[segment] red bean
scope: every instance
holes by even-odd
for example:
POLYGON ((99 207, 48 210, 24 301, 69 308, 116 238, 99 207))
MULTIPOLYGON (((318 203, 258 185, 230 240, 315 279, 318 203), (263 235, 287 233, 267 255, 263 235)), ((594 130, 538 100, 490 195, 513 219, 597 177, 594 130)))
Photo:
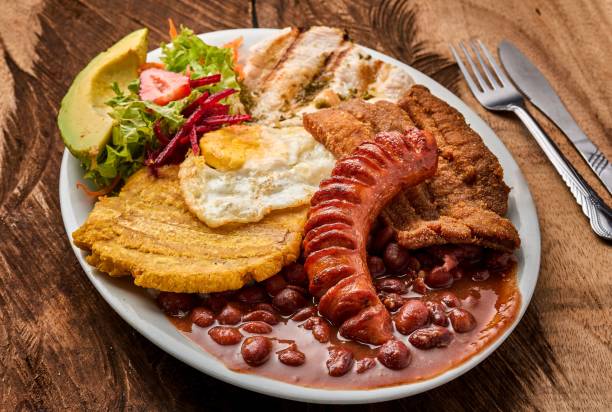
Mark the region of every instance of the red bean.
POLYGON ((294 313, 299 309, 303 307, 308 303, 304 296, 299 292, 289 288, 285 288, 276 295, 273 299, 272 304, 281 314, 286 315, 290 315, 294 313))
POLYGON ((462 304, 461 303, 459 299, 454 293, 450 292, 444 292, 440 297, 441 301, 448 307, 451 308, 458 307, 462 304))
POLYGON ((399 246, 397 243, 392 242, 387 245, 384 252, 383 259, 386 267, 390 272, 398 274, 403 271, 406 267, 409 259, 409 255, 407 251, 399 246))
POLYGON ((234 325, 240 322, 242 317, 242 314, 240 310, 235 304, 229 303, 222 310, 217 317, 219 324, 226 325, 234 325))
POLYGON ((388 341, 380 347, 377 357, 380 362, 389 369, 398 370, 406 368, 409 364, 411 360, 411 353, 407 346, 402 342, 393 339, 388 341))
POLYGON ((380 279, 375 282, 375 286, 377 290, 382 292, 402 294, 406 292, 407 288, 406 282, 402 280, 395 278, 383 278, 385 279, 380 279))
POLYGON ((465 333, 470 331, 475 328, 477 323, 475 318, 471 313, 464 309, 455 308, 449 312, 449 317, 454 330, 458 333, 465 333))
POLYGON ((362 359, 355 362, 356 368, 356 373, 360 374, 365 372, 370 369, 371 369, 376 366, 376 360, 373 358, 367 357, 362 359))
POLYGON ((244 360, 249 366, 259 366, 266 362, 269 358, 272 350, 272 342, 268 338, 261 336, 253 336, 245 339, 241 347, 241 353, 244 360))
POLYGON ((419 349, 430 349, 436 347, 445 347, 449 345, 452 339, 452 334, 448 329, 435 325, 429 327, 420 329, 412 333, 409 337, 410 343, 419 349))
POLYGON ((204 328, 209 326, 213 324, 215 320, 213 312, 210 309, 202 307, 195 307, 191 312, 191 321, 198 326, 204 328))
POLYGON ((278 352, 277 351, 279 361, 284 364, 289 366, 293 366, 295 367, 300 366, 305 363, 306 357, 304 353, 298 350, 297 345, 293 344, 286 348, 278 352))
POLYGON ((243 330, 249 333, 256 334, 266 334, 271 332, 272 331, 272 327, 268 324, 264 322, 260 321, 250 321, 241 326, 243 330))
POLYGON ((271 297, 275 295, 285 288, 287 284, 284 278, 280 275, 275 275, 265 281, 265 288, 267 292, 271 297))
POLYGON ((238 300, 245 303, 252 304, 259 303, 267 301, 268 297, 264 291, 260 286, 254 285, 253 286, 249 286, 242 289, 238 292, 237 297, 238 300))
POLYGON ((372 251, 371 246, 372 248, 372 242, 373 240, 372 233, 369 233, 366 240, 366 249, 368 252, 372 251))
POLYGON ((392 241, 395 234, 394 229, 389 226, 385 226, 380 229, 375 231, 372 235, 372 240, 370 244, 370 250, 375 253, 382 253, 385 249, 388 243, 392 241))
POLYGON ((368 268, 372 277, 375 278, 384 275, 386 270, 383 259, 379 257, 375 256, 368 256, 367 260, 368 268))
POLYGON ((427 301, 426 304, 429 310, 430 314, 430 318, 433 324, 441 326, 448 326, 448 318, 445 312, 444 306, 440 303, 429 301, 427 301))
POLYGON ((320 323, 322 320, 322 318, 318 316, 313 316, 309 318, 302 324, 302 325, 304 329, 308 330, 312 330, 315 324, 320 323))
POLYGON ((508 271, 513 265, 515 261, 514 257, 511 253, 490 250, 487 254, 485 261, 485 266, 493 270, 497 273, 503 273, 508 271))
POLYGON ((293 290, 299 293, 304 296, 305 296, 308 294, 308 290, 305 288, 300 286, 292 285, 287 285, 286 288, 289 289, 293 290))
POLYGON ((421 265, 419 261, 414 257, 413 256, 409 256, 407 263, 406 273, 412 275, 416 276, 416 275, 421 268, 421 265))
POLYGON ((421 267, 429 268, 433 267, 438 264, 440 259, 436 257, 424 250, 418 250, 414 252, 415 257, 418 261, 421 267))
POLYGON ((326 320, 321 317, 317 316, 312 316, 304 322, 303 327, 307 330, 312 330, 313 335, 316 340, 322 343, 328 342, 330 338, 331 330, 329 324, 326 320))
POLYGON ((287 283, 298 286, 308 287, 308 280, 308 276, 302 264, 296 263, 292 263, 287 266, 283 269, 287 283))
POLYGON ((316 316, 317 314, 317 307, 315 306, 308 306, 296 312, 291 318, 294 321, 298 322, 303 321, 311 317, 312 316, 316 316))
POLYGON ((403 306, 399 310, 393 317, 396 328, 402 334, 407 335, 420 328, 428 324, 429 316, 429 311, 425 303, 417 299, 412 299, 405 302, 403 306))
POLYGON ((270 325, 275 325, 279 323, 278 317, 274 314, 268 311, 262 310, 257 310, 247 314, 243 316, 243 321, 261 321, 269 324, 270 325))
POLYGON ((404 299, 399 294, 395 293, 384 294, 382 297, 381 295, 381 301, 390 312, 394 312, 401 308, 404 303, 404 299))
POLYGON ((490 277, 490 273, 489 270, 485 269, 481 269, 476 271, 472 274, 472 280, 477 281, 482 281, 486 280, 490 277))
POLYGON ((240 342, 243 336, 237 328, 224 326, 217 326, 209 329, 208 333, 215 342, 220 345, 234 345, 240 342))
POLYGON ((206 302, 206 306, 208 306, 214 313, 218 313, 224 308, 227 303, 227 299, 224 297, 218 294, 210 294, 207 299, 206 302))
POLYGON ((422 277, 418 277, 413 281, 412 286, 412 290, 417 293, 424 295, 427 293, 427 286, 426 286, 422 277))
POLYGON ((424 281, 426 285, 432 288, 445 288, 450 286, 453 282, 453 274, 441 267, 433 269, 425 275, 424 281))
POLYGON ((353 356, 352 352, 345 348, 341 347, 334 347, 329 350, 329 358, 326 363, 328 370, 329 375, 333 377, 337 377, 345 375, 351 368, 353 364, 353 356))
POLYGON ((268 312, 272 313, 276 313, 276 311, 271 304, 267 303, 259 303, 255 305, 251 311, 260 310, 268 311, 268 312))
POLYGON ((186 293, 160 292, 156 299, 159 306, 167 315, 175 317, 184 317, 196 304, 196 300, 195 295, 186 293))
POLYGON ((321 322, 321 323, 314 325, 312 329, 312 333, 315 339, 321 343, 325 343, 329 341, 330 337, 330 328, 329 324, 325 322, 321 322))

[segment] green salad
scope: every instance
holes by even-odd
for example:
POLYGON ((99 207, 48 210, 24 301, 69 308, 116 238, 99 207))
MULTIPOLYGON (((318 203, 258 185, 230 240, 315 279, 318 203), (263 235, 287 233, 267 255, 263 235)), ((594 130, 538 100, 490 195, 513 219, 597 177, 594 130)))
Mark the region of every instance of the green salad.
MULTIPOLYGON (((78 110, 71 110, 70 105, 89 103, 80 98, 68 98, 78 82, 84 74, 79 74, 62 104, 58 118, 60 129, 66 145, 80 161, 85 171, 85 178, 89 180, 99 189, 113 188, 146 164, 154 168, 180 160, 190 147, 196 153, 199 134, 226 125, 250 119, 247 115, 240 115, 244 110, 239 97, 240 87, 234 61, 235 53, 231 47, 217 47, 206 44, 188 28, 183 27, 169 44, 162 44, 161 63, 142 63, 142 41, 137 45, 141 60, 139 65, 133 58, 133 52, 125 47, 137 48, 125 41, 138 32, 133 33, 93 60, 83 72, 93 79, 92 83, 101 82, 97 78, 112 78, 108 73, 116 74, 120 80, 110 82, 107 86, 111 93, 104 90, 97 94, 107 96, 101 104, 108 118, 79 119, 78 110), (130 82, 125 81, 127 68, 136 75, 130 82), (83 146, 82 139, 83 135, 93 143, 89 146, 83 146), (116 59, 110 62, 104 55, 109 53, 116 59), (105 134, 103 127, 110 127, 110 133, 105 134), (74 126, 86 122, 90 125, 74 126), (123 60, 115 58, 118 53, 123 60), (118 48, 123 43, 128 44, 118 48)), ((93 105, 99 117, 100 109, 94 101, 93 105)))

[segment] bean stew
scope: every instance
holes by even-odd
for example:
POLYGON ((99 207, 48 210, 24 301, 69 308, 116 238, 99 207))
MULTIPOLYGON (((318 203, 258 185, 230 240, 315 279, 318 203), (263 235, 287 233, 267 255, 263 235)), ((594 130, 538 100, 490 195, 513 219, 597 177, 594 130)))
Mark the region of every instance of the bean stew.
POLYGON ((392 317, 395 330, 393 339, 378 347, 341 338, 336 327, 318 314, 316 301, 308 292, 308 280, 301 263, 294 263, 284 268, 281 273, 259 284, 250 285, 236 291, 200 295, 162 292, 157 296, 158 305, 181 332, 234 371, 256 374, 302 386, 338 389, 363 389, 395 385, 429 379, 467 360, 495 340, 514 320, 520 306, 520 295, 517 285, 514 258, 509 254, 466 245, 433 247, 417 251, 406 251, 391 241, 385 245, 375 244, 371 247, 369 259, 373 281, 380 298, 392 317))

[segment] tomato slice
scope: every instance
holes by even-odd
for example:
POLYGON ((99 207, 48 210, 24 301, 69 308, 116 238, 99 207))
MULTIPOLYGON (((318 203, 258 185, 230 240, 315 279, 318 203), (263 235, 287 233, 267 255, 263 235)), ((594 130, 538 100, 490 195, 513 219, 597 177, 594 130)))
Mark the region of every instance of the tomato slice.
POLYGON ((180 99, 189 95, 191 91, 188 77, 182 74, 168 71, 158 68, 148 68, 140 73, 140 98, 143 100, 151 101, 159 105, 165 105, 172 101, 180 99))

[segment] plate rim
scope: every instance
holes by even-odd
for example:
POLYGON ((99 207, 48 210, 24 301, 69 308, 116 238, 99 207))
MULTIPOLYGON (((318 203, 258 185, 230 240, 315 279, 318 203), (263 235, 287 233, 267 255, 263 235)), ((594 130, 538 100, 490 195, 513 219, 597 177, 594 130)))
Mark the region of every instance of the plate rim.
MULTIPOLYGON (((105 284, 114 282, 112 278, 95 270, 85 260, 86 254, 75 246, 72 240, 72 231, 79 227, 70 196, 68 163, 75 160, 65 147, 62 157, 59 180, 60 207, 64 227, 74 253, 89 280, 103 298, 119 316, 142 335, 162 350, 183 362, 208 375, 233 385, 267 395, 292 400, 314 403, 341 404, 375 403, 415 395, 445 384, 469 371, 493 353, 507 338, 520 322, 532 298, 539 276, 541 256, 541 236, 536 208, 527 182, 513 156, 489 125, 473 110, 457 96, 430 77, 400 61, 377 51, 360 45, 366 51, 374 57, 406 69, 417 84, 423 84, 434 94, 463 114, 470 125, 483 139, 487 147, 494 152, 501 152, 505 163, 511 163, 503 168, 505 178, 510 174, 517 185, 510 194, 519 192, 525 203, 521 205, 521 218, 526 217, 530 227, 520 231, 528 231, 529 236, 525 240, 522 235, 520 252, 523 256, 525 265, 517 280, 521 294, 521 308, 513 324, 490 345, 464 362, 427 380, 387 387, 368 389, 331 390, 301 386, 257 375, 230 371, 223 363, 206 352, 179 332, 172 326, 175 336, 165 336, 166 332, 132 312, 120 298, 111 293, 105 284), (201 356, 191 357, 197 351, 201 356), (532 248, 525 251, 526 246, 532 248)), ((240 28, 203 33, 198 36, 211 43, 223 43, 223 39, 234 38, 241 35, 245 37, 278 33, 282 29, 258 28, 240 28)), ((148 52, 148 58, 154 58, 160 54, 160 48, 148 52)), ((130 283, 129 288, 138 288, 130 283)), ((501 163, 500 154, 495 153, 501 163)))

